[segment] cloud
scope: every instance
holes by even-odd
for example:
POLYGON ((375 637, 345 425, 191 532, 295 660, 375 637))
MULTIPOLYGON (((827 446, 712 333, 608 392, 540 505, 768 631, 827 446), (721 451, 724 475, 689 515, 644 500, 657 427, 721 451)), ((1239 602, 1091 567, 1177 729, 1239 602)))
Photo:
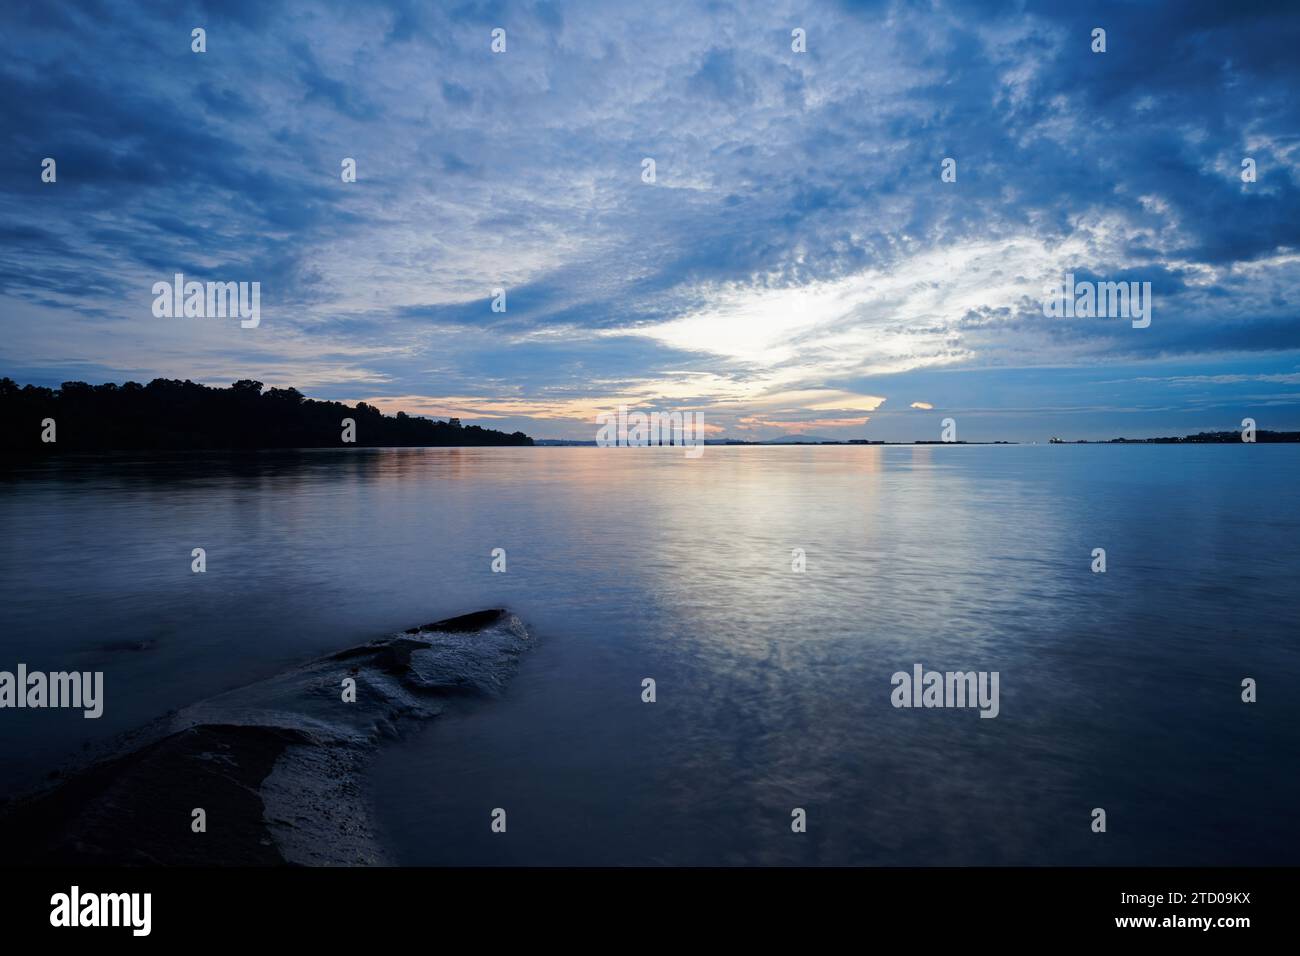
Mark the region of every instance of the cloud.
POLYGON ((209 12, 209 53, 191 54, 186 25, 120 0, 96 15, 8 6, 0 14, 3 153, 0 164, 0 306, 10 320, 5 361, 39 375, 88 365, 123 374, 237 378, 272 373, 339 398, 386 400, 580 432, 590 411, 621 401, 703 408, 720 427, 781 430, 799 418, 829 428, 892 428, 910 381, 946 409, 1090 407, 1093 382, 1126 377, 1135 408, 1167 405, 1169 384, 1116 370, 1178 360, 1202 375, 1278 375, 1274 362, 1300 353, 1300 104, 1296 100, 1300 11, 1193 2, 1108 7, 1108 53, 1088 52, 1093 15, 1068 4, 784 4, 745 14, 726 4, 612 5, 600 3, 464 5, 314 2, 221 4, 209 12), (147 289, 176 270, 201 278, 261 280, 264 324, 255 336, 150 320, 147 289), (1079 277, 1152 281, 1157 300, 1151 329, 1042 317, 1042 285, 1072 271, 1079 277), (1017 369, 1083 369, 1083 373, 1035 380, 1032 400, 1017 369), (499 23, 509 28, 509 52, 493 56, 487 35, 499 23), (790 24, 808 29, 808 53, 790 51, 790 24), (58 184, 38 181, 43 156, 58 158, 58 184), (987 372, 984 398, 953 384, 987 372), (939 160, 957 159, 957 183, 939 181, 939 160), (341 158, 357 159, 358 182, 340 182, 341 158), (1258 182, 1240 181, 1241 157, 1257 160, 1258 182), (489 311, 495 287, 508 289, 507 312, 489 311), (644 156, 656 158, 657 183, 640 180, 644 156))

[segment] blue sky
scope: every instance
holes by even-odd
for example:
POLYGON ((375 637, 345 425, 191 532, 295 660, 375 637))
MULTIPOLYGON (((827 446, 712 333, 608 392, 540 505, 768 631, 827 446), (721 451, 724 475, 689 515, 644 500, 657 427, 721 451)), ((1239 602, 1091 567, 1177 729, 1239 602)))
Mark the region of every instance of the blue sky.
POLYGON ((1300 55, 1300 8, 1293 4, 653 3, 27 3, 9 1, 0 13, 0 116, 6 148, 0 156, 0 373, 35 384, 187 378, 216 385, 250 377, 312 395, 465 420, 544 437, 595 438, 595 413, 622 405, 702 412, 714 435, 763 439, 800 432, 834 438, 937 439, 942 417, 956 418, 960 439, 1110 438, 1233 428, 1249 415, 1263 428, 1300 428, 1300 55), (1121 320, 1044 317, 1043 287, 1067 274, 1153 283, 1154 309, 1149 329, 1121 320), (154 317, 151 286, 179 271, 194 279, 261 282, 262 323, 154 317), (40 182, 42 158, 57 159, 57 183, 40 182), (207 30, 207 53, 190 52, 192 28, 207 30), (342 158, 356 158, 357 183, 341 182, 342 158), (1093 27, 1106 29, 1106 53, 1091 52, 1093 27), (506 53, 491 52, 491 30, 506 30, 506 53), (955 158, 957 182, 941 182, 940 163, 955 158), (807 53, 791 50, 792 29, 806 30, 807 53), (1255 159, 1257 182, 1242 182, 1242 158, 1255 159), (506 312, 490 309, 496 287, 506 288, 506 312), (655 159, 655 183, 641 181, 644 158, 655 159))

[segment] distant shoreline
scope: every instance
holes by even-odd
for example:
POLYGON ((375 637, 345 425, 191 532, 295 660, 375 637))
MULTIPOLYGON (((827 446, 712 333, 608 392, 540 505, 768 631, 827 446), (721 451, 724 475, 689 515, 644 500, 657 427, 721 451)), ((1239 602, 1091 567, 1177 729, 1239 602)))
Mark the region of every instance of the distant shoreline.
POLYGON ((399 412, 391 417, 363 401, 354 405, 309 399, 294 388, 265 388, 261 382, 240 379, 228 388, 211 387, 187 380, 156 379, 145 385, 135 382, 93 386, 83 382, 66 382, 58 389, 19 385, 8 377, 0 379, 0 455, 45 455, 73 452, 216 450, 264 450, 302 448, 376 447, 529 446, 533 440, 522 432, 506 433, 463 423, 457 418, 440 421, 399 412))
MULTIPOLYGON (((596 440, 535 439, 519 431, 509 433, 467 424, 454 417, 441 421, 399 411, 390 416, 363 401, 351 406, 339 402, 312 400, 293 388, 267 388, 255 380, 239 380, 227 388, 206 386, 189 380, 154 379, 146 385, 134 382, 93 386, 83 382, 65 382, 59 389, 19 384, 7 377, 0 378, 0 457, 40 457, 68 453, 207 451, 254 451, 343 448, 536 446, 545 447, 599 447, 596 440)), ((762 441, 723 438, 702 441, 714 447, 998 445, 1037 444, 1041 442, 843 439, 798 435, 762 441)), ((1068 441, 1055 436, 1040 444, 1247 444, 1236 430, 1150 438, 1068 441)), ((1251 435, 1255 443, 1300 443, 1300 432, 1255 431, 1251 435)))
MULTIPOLYGON (((1241 432, 1230 431, 1208 433, 1179 437, 1138 438, 1118 438, 1099 440, 1069 440, 1051 439, 1047 441, 956 441, 928 440, 894 441, 854 439, 844 440, 778 440, 755 441, 735 440, 705 440, 704 445, 723 447, 729 446, 752 447, 793 446, 891 446, 965 445, 980 446, 999 445, 1096 445, 1167 444, 1193 445, 1214 444, 1251 444, 1242 440, 1241 432)), ((1300 432, 1280 432, 1258 431, 1254 443, 1300 443, 1300 432)), ((597 441, 534 439, 532 444, 538 447, 597 447, 597 441)))
MULTIPOLYGON (((18 449, 0 449, 0 461, 15 464, 107 456, 167 455, 176 456, 228 454, 233 455, 256 455, 276 453, 442 449, 453 450, 485 448, 598 448, 597 442, 573 440, 535 440, 526 444, 390 444, 247 446, 123 447, 98 447, 18 449)), ((1199 440, 1170 438, 1091 440, 1052 442, 1024 441, 964 441, 945 442, 933 440, 898 441, 863 441, 779 442, 711 441, 704 443, 715 448, 808 448, 831 447, 861 448, 869 447, 911 448, 936 446, 995 447, 1079 446, 1162 445, 1193 446, 1253 444, 1235 440, 1199 440)), ((1273 438, 1260 435, 1254 444, 1300 444, 1300 437, 1273 438)), ((683 446, 670 445, 629 446, 633 449, 657 447, 678 451, 683 446)))

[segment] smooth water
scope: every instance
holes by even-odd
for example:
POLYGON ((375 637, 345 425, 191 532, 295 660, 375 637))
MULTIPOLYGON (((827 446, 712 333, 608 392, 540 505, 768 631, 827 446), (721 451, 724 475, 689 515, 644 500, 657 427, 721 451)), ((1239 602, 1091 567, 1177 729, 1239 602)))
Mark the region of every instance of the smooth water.
POLYGON ((1300 446, 933 446, 711 447, 696 461, 676 449, 397 449, 59 459, 0 471, 0 669, 104 670, 106 714, 95 722, 74 711, 0 710, 0 790, 21 791, 85 745, 300 661, 413 625, 489 606, 510 606, 538 639, 505 695, 419 729, 380 751, 369 778, 373 801, 398 861, 413 864, 1091 864, 1300 863, 1297 600, 1300 589, 1300 446), (938 671, 999 671, 1000 716, 982 720, 975 709, 894 709, 890 676, 920 663, 938 671), (1242 678, 1257 679, 1259 703, 1241 702, 1242 678), (807 810, 807 833, 790 832, 794 807, 807 810), (190 572, 194 547, 206 549, 207 573, 190 572), (1094 807, 1107 810, 1107 833, 1090 831, 1094 807), (508 811, 506 834, 489 830, 496 807, 508 811), (1107 573, 1089 570, 1096 547, 1107 549, 1107 573), (507 573, 491 572, 493 548, 506 549, 507 573), (642 678, 656 680, 657 702, 642 703, 642 678), (806 551, 806 572, 792 571, 792 549, 806 551))

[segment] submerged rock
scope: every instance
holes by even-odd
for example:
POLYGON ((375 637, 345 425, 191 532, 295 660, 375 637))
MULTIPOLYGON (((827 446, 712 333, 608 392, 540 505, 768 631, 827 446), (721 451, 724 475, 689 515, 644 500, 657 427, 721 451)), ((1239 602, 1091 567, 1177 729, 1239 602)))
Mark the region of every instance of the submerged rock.
POLYGON ((438 716, 462 696, 495 695, 505 687, 530 639, 520 620, 504 610, 489 610, 424 625, 400 635, 348 649, 185 708, 118 740, 108 755, 64 774, 56 785, 6 805, 0 813, 0 837, 11 863, 217 865, 295 863, 317 865, 387 863, 361 784, 361 770, 377 744, 400 734, 403 723, 438 716), (206 832, 193 832, 194 809, 203 809, 206 832))

